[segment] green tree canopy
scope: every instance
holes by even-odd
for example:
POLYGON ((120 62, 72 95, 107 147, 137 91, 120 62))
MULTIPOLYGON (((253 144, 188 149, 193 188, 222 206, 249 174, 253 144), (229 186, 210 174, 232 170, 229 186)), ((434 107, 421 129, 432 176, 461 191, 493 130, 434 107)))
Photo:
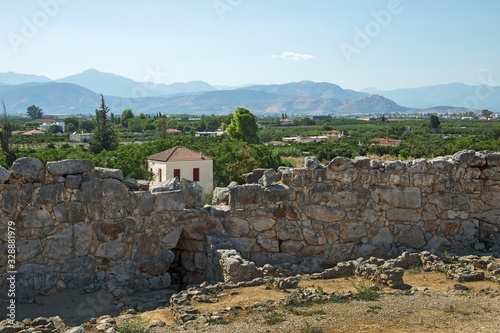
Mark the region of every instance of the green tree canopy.
POLYGON ((441 124, 437 115, 431 115, 430 118, 430 125, 429 123, 430 128, 435 129, 439 129, 440 125, 441 124))
POLYGON ((235 111, 232 118, 231 122, 227 128, 227 132, 230 137, 237 139, 242 140, 250 144, 254 144, 259 143, 259 139, 257 133, 258 128, 255 115, 254 115, 248 110, 244 108, 238 107, 235 111))
POLYGON ((31 119, 41 119, 43 114, 43 110, 39 107, 34 105, 27 107, 27 115, 31 117, 31 119))
POLYGON ((96 125, 95 132, 89 142, 90 147, 91 151, 97 154, 104 150, 110 151, 115 150, 118 146, 118 142, 116 134, 112 125, 108 119, 107 114, 108 116, 109 109, 106 105, 103 95, 101 93, 101 105, 100 109, 96 109, 96 125))
POLYGON ((12 136, 12 126, 8 118, 5 104, 2 99, 3 114, 2 112, 2 128, 0 134, 0 145, 2 149, 5 153, 5 161, 6 165, 4 166, 10 167, 17 157, 15 151, 11 147, 10 140, 12 136))
POLYGON ((127 109, 122 112, 121 121, 123 126, 126 127, 128 126, 128 120, 134 118, 134 115, 131 109, 127 109))

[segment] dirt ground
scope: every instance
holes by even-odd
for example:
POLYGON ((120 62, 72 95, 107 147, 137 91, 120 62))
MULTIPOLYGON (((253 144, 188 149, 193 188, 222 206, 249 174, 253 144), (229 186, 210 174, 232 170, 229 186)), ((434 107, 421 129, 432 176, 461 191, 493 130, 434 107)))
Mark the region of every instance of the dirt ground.
MULTIPOLYGON (((446 278, 444 274, 419 270, 407 270, 404 276, 405 283, 413 288, 412 292, 382 288, 380 299, 373 301, 352 301, 318 304, 314 304, 307 307, 296 307, 252 308, 255 303, 284 298, 290 293, 277 289, 267 289, 263 286, 232 289, 213 296, 214 303, 201 303, 193 301, 191 305, 197 308, 200 313, 216 313, 221 310, 238 305, 246 310, 229 311, 218 321, 211 323, 196 322, 181 326, 175 323, 172 311, 166 306, 138 314, 148 323, 165 322, 166 326, 152 328, 155 333, 178 332, 323 332, 500 332, 500 283, 489 281, 466 282, 461 284, 468 287, 469 291, 456 291, 454 286, 458 282, 446 278), (268 315, 274 315, 280 318, 278 323, 269 324, 265 319, 268 315)), ((101 291, 90 294, 82 294, 74 289, 41 297, 36 304, 18 304, 18 318, 59 315, 66 323, 73 326, 82 324, 91 318, 110 313, 119 323, 125 316, 120 316, 117 310, 116 301, 108 294, 101 291)), ((341 292, 354 291, 354 287, 364 280, 358 277, 327 280, 301 280, 299 287, 304 288, 321 289, 326 292, 341 292)), ((153 293, 136 295, 130 299, 135 302, 151 298, 168 297, 169 292, 161 291, 165 294, 153 293)), ((83 324, 87 332, 98 332, 93 325, 83 324)))

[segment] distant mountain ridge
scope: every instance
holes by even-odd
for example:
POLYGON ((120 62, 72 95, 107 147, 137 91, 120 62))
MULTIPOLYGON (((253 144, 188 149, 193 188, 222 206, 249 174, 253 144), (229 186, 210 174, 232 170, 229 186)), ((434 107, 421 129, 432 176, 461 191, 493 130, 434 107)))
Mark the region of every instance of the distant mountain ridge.
POLYGON ((483 85, 477 86, 472 86, 459 83, 446 84, 413 88, 407 88, 391 90, 378 90, 374 88, 365 89, 364 91, 373 94, 379 94, 394 101, 398 104, 413 108, 428 108, 436 106, 445 106, 461 107, 479 109, 491 109, 489 110, 500 112, 500 87, 483 85))
MULTIPOLYGON (((477 87, 455 84, 428 87, 382 91, 372 88, 361 92, 343 88, 337 85, 326 82, 301 81, 282 84, 252 85, 233 89, 217 90, 214 86, 202 81, 169 84, 141 83, 119 75, 104 73, 91 69, 78 74, 54 81, 42 76, 11 73, 0 73, 0 89, 0 98, 4 100, 9 113, 25 114, 27 107, 34 104, 41 107, 47 113, 78 114, 93 114, 100 102, 99 92, 104 94, 107 104, 116 115, 127 109, 131 109, 136 113, 150 113, 223 114, 231 113, 239 106, 247 108, 256 114, 322 115, 353 114, 381 114, 415 112, 428 112, 449 113, 470 111, 474 108, 465 108, 456 101, 461 99, 488 103, 497 101, 500 107, 500 87, 481 86, 477 87), (489 93, 479 95, 477 89, 489 93), (21 82, 21 84, 13 84, 8 82, 21 82)), ((496 111, 496 104, 492 103, 485 107, 477 102, 479 107, 496 111)))

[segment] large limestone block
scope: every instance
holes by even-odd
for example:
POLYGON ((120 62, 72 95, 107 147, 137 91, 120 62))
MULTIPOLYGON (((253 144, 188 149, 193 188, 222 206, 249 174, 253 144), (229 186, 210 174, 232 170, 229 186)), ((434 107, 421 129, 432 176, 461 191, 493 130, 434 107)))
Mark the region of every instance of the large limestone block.
POLYGON ((105 242, 100 244, 99 245, 94 253, 96 257, 106 258, 115 261, 121 259, 125 256, 127 248, 127 244, 123 242, 105 242))
POLYGON ((318 206, 314 205, 305 205, 301 207, 303 211, 309 218, 321 221, 328 222, 336 222, 341 221, 345 218, 346 214, 345 210, 341 207, 318 206))
POLYGON ((106 178, 108 179, 101 179, 100 181, 102 185, 102 192, 104 196, 104 201, 103 205, 105 209, 106 216, 110 218, 119 218, 124 217, 128 215, 132 212, 133 208, 131 204, 131 195, 129 190, 127 186, 122 182, 118 180, 114 179, 106 178))
POLYGON ((32 298, 42 293, 45 293, 55 287, 57 280, 55 272, 48 266, 36 264, 26 264, 21 266, 17 269, 16 282, 16 298, 20 299, 27 298, 32 298))
POLYGON ((270 217, 264 216, 255 216, 257 217, 252 217, 248 218, 249 223, 251 227, 252 227, 257 231, 261 232, 273 228, 276 223, 276 220, 270 217))
POLYGON ((52 218, 49 211, 45 207, 41 206, 28 206, 20 212, 18 218, 17 223, 18 231, 18 235, 22 237, 31 236, 47 236, 55 231, 55 222, 52 218))
POLYGON ((61 231, 54 235, 54 238, 51 243, 48 251, 44 251, 43 255, 51 259, 62 260, 69 259, 70 257, 87 255, 89 253, 93 235, 92 226, 88 224, 74 224, 62 229, 61 231))
POLYGON ((65 223, 76 223, 85 221, 86 210, 84 205, 79 202, 75 201, 70 201, 68 202, 63 202, 58 204, 54 206, 54 213, 57 221, 65 223))
POLYGON ((75 174, 79 174, 87 172, 93 169, 95 167, 91 161, 82 159, 70 159, 72 160, 54 161, 47 162, 46 166, 48 173, 54 176, 63 176, 75 174))
POLYGON ((330 199, 331 195, 332 189, 331 185, 329 185, 323 182, 319 182, 307 188, 305 195, 306 195, 305 200, 306 203, 312 204, 324 202, 326 202, 330 199))
POLYGON ((416 225, 407 225, 399 224, 394 226, 394 233, 396 237, 396 242, 409 247, 414 248, 420 248, 426 245, 425 237, 424 236, 424 232, 422 228, 416 225))
POLYGON ((33 182, 43 182, 45 177, 45 171, 42 163, 40 160, 33 158, 26 158, 28 157, 15 160, 12 166, 11 177, 15 179, 19 180, 24 183, 33 182))
POLYGON ((11 174, 8 170, 1 166, 0 167, 0 182, 5 182, 9 179, 11 174))
POLYGON ((464 195, 456 193, 434 193, 430 195, 429 194, 428 199, 429 203, 435 204, 439 209, 444 210, 460 210, 463 205, 467 204, 467 199, 464 195))
POLYGON ((267 203, 276 203, 285 201, 289 200, 290 194, 291 196, 292 190, 287 185, 277 184, 276 184, 268 186, 263 192, 264 198, 264 202, 267 203))
POLYGON ((494 153, 490 153, 486 155, 487 163, 487 164, 489 167, 500 166, 500 153, 496 152, 494 153))
POLYGON ((127 236, 132 234, 135 230, 136 222, 130 218, 126 218, 115 223, 111 222, 102 222, 97 225, 96 230, 97 239, 104 242, 117 241, 124 241, 127 236))
POLYGON ((69 287, 74 288, 81 288, 87 286, 93 282, 96 268, 96 262, 93 258, 86 256, 78 256, 69 259, 65 262, 62 271, 62 279, 69 287))
POLYGON ((194 181, 190 181, 186 179, 182 179, 181 182, 182 190, 185 195, 185 204, 186 208, 196 208, 203 207, 205 203, 205 194, 204 190, 199 183, 194 181))
POLYGON ((421 216, 417 211, 410 209, 402 209, 399 208, 395 209, 391 209, 386 212, 386 216, 387 218, 390 222, 394 221, 407 222, 417 222, 421 220, 421 216))
POLYGON ((133 193, 133 194, 137 203, 137 208, 140 215, 145 216, 150 215, 153 210, 155 196, 150 192, 148 191, 138 191, 133 193))
POLYGON ((389 245, 393 243, 394 237, 391 231, 386 227, 384 227, 379 230, 371 239, 372 244, 377 245, 389 245))
POLYGON ((353 162, 350 158, 345 157, 341 156, 337 156, 327 165, 327 169, 334 172, 341 172, 352 166, 353 162))
POLYGON ((279 220, 276 225, 277 236, 279 240, 295 240, 299 241, 303 240, 303 237, 301 228, 299 227, 299 223, 296 221, 289 221, 285 222, 284 220, 279 220))
POLYGON ((175 210, 181 210, 185 208, 185 196, 183 192, 179 190, 175 190, 177 191, 173 191, 154 193, 154 202, 153 209, 155 212, 159 212, 175 210))
POLYGON ((360 207, 364 206, 370 197, 370 192, 366 189, 360 187, 352 186, 346 186, 343 190, 333 194, 331 198, 330 205, 336 205, 344 207, 360 207))
POLYGON ((267 231, 265 232, 259 233, 257 236, 257 243, 264 251, 265 252, 279 252, 279 243, 276 237, 276 233, 273 231, 267 231))
POLYGON ((258 208, 262 203, 263 193, 263 189, 260 185, 256 184, 246 184, 244 185, 230 188, 230 204, 231 208, 236 209, 249 209, 258 208))
POLYGON ((39 191, 37 197, 37 202, 44 204, 56 204, 64 201, 65 197, 65 189, 64 184, 60 183, 50 184, 42 186, 39 191))
POLYGON ((113 280, 119 283, 124 284, 129 284, 139 275, 139 271, 134 263, 131 260, 127 259, 122 263, 111 266, 106 272, 106 280, 113 280))
POLYGON ((379 203, 381 201, 386 202, 393 207, 398 208, 420 208, 422 204, 422 195, 420 189, 414 187, 396 186, 398 187, 385 186, 381 186, 372 188, 372 198, 375 202, 379 203))
POLYGON ((362 238, 367 236, 367 232, 364 223, 360 222, 349 222, 347 223, 341 223, 340 226, 340 238, 345 242, 358 242, 362 238))
POLYGON ((16 258, 17 262, 24 262, 29 260, 33 260, 36 255, 42 252, 42 246, 40 240, 36 239, 32 239, 30 240, 20 240, 16 242, 16 251, 17 253, 16 258))
POLYGON ((89 176, 84 176, 80 188, 75 190, 75 193, 77 200, 83 203, 101 203, 103 196, 103 191, 101 182, 97 179, 89 176))
POLYGON ((175 256, 172 251, 168 250, 150 259, 139 262, 137 266, 140 271, 147 273, 154 276, 158 276, 162 275, 167 272, 171 265, 174 260, 175 256))
POLYGON ((243 236, 247 235, 250 229, 249 221, 233 216, 224 220, 222 223, 227 234, 234 237, 235 236, 243 236))
POLYGON ((123 171, 119 169, 105 168, 100 167, 96 167, 91 171, 90 170, 89 175, 99 179, 104 179, 108 178, 111 179, 115 179, 123 182, 124 178, 123 173, 123 171))

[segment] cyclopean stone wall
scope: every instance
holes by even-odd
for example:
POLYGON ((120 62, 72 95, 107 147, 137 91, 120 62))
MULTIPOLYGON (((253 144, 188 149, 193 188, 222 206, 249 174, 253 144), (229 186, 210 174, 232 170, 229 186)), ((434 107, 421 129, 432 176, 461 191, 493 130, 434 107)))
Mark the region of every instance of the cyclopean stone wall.
MULTIPOLYGON (((394 249, 400 246, 437 251, 470 245, 477 242, 477 218, 498 222, 500 214, 500 153, 464 151, 452 156, 409 161, 383 162, 363 157, 352 159, 337 157, 327 165, 321 165, 315 158, 306 158, 306 167, 298 169, 285 168, 264 171, 257 184, 235 185, 215 189, 213 206, 204 206, 203 190, 194 182, 172 180, 151 191, 140 190, 138 182, 124 179, 121 170, 96 168, 87 160, 69 160, 42 164, 39 160, 27 158, 16 160, 10 172, 0 167, 0 274, 4 287, 7 268, 7 223, 14 220, 16 231, 18 297, 27 297, 73 287, 105 288, 118 297, 136 290, 165 288, 173 284, 190 284, 220 277, 220 249, 234 249, 240 252, 223 259, 248 266, 249 260, 260 266, 271 264, 310 273, 349 259, 374 256, 385 257, 398 254, 394 249)), ((486 233, 499 233, 491 225, 486 233)))

